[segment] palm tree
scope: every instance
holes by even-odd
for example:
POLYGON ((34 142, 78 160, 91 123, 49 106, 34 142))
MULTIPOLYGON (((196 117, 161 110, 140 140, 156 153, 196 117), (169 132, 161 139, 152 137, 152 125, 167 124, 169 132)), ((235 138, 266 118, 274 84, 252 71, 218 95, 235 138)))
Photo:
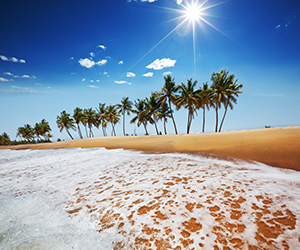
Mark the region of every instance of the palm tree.
POLYGON ((68 134, 71 138, 73 141, 74 139, 71 134, 69 130, 69 129, 73 129, 76 130, 76 128, 74 124, 75 123, 74 120, 69 116, 71 115, 65 112, 67 111, 62 111, 60 115, 61 116, 57 116, 57 120, 56 121, 57 125, 60 130, 61 133, 64 128, 68 134))
POLYGON ((107 112, 106 117, 107 115, 107 121, 111 123, 112 127, 112 135, 115 135, 116 137, 115 126, 119 121, 120 119, 120 115, 117 109, 116 105, 109 105, 106 110, 107 112))
POLYGON ((138 128, 141 124, 143 124, 145 131, 146 135, 148 135, 147 127, 147 123, 150 122, 152 125, 153 121, 153 120, 147 111, 145 107, 145 100, 136 99, 138 100, 134 102, 135 108, 136 109, 132 111, 137 115, 130 121, 131 124, 136 122, 137 120, 137 124, 138 128))
POLYGON ((168 106, 167 103, 162 103, 161 107, 160 108, 157 113, 157 117, 159 120, 163 119, 164 121, 163 120, 164 126, 164 131, 166 135, 167 133, 166 126, 167 118, 171 118, 172 117, 171 115, 171 111, 168 106))
POLYGON ((42 134, 42 127, 40 123, 35 123, 35 125, 33 129, 34 129, 35 134, 40 141, 41 138, 40 137, 42 134))
POLYGON ((177 92, 178 88, 179 87, 175 86, 175 82, 174 78, 171 77, 171 75, 166 75, 168 76, 164 76, 165 83, 160 93, 158 98, 159 102, 164 103, 162 102, 167 102, 171 112, 171 117, 173 122, 175 133, 178 134, 175 121, 171 107, 171 102, 175 103, 174 102, 176 98, 174 94, 177 92))
POLYGON ((225 116, 227 112, 228 106, 233 107, 231 101, 236 102, 233 98, 236 98, 233 96, 237 96, 240 93, 242 93, 238 90, 243 86, 240 84, 236 85, 237 80, 233 82, 234 78, 234 75, 229 75, 228 77, 229 71, 224 70, 222 69, 221 71, 217 73, 213 73, 211 78, 213 82, 212 86, 210 87, 214 90, 212 90, 212 97, 213 105, 215 109, 216 113, 216 123, 215 132, 218 132, 218 111, 221 107, 222 103, 224 105, 225 109, 225 110, 222 121, 220 125, 219 132, 221 131, 221 128, 225 118, 225 116), (235 95, 233 93, 236 91, 235 95))
POLYGON ((85 118, 84 117, 84 122, 88 125, 89 129, 89 136, 87 137, 94 137, 93 131, 92 130, 92 126, 95 125, 96 121, 96 114, 95 110, 94 110, 91 108, 87 109, 84 109, 83 113, 85 118))
POLYGON ((34 130, 31 126, 32 125, 26 124, 22 127, 19 127, 17 132, 17 136, 19 136, 23 138, 29 142, 34 138, 35 131, 34 130))
POLYGON ((83 110, 81 108, 77 107, 76 107, 73 112, 73 117, 77 125, 78 132, 79 134, 79 136, 82 140, 83 136, 80 128, 80 123, 83 122, 84 118, 83 110))
POLYGON ((157 112, 160 106, 160 102, 158 102, 158 93, 154 92, 155 93, 152 93, 149 99, 147 97, 145 100, 145 107, 148 112, 151 117, 152 115, 153 123, 154 123, 157 135, 159 135, 158 129, 157 126, 157 112))
POLYGON ((203 110, 203 118, 202 133, 204 133, 205 125, 205 112, 206 108, 208 111, 209 109, 212 105, 211 101, 211 97, 212 89, 208 87, 208 83, 206 82, 207 83, 203 83, 203 87, 201 88, 200 86, 198 95, 199 97, 199 108, 202 108, 203 110))
POLYGON ((0 134, 0 145, 10 145, 11 143, 10 139, 7 133, 5 131, 4 134, 3 132, 1 136, 0 134))
POLYGON ((237 84, 238 79, 236 79, 233 83, 234 75, 230 75, 228 90, 226 94, 227 97, 224 103, 224 108, 225 108, 222 120, 219 128, 219 132, 221 132, 221 129, 228 109, 229 106, 232 111, 233 107, 233 103, 236 104, 237 102, 236 96, 237 97, 239 96, 237 95, 243 92, 239 91, 243 86, 242 84, 237 84))
POLYGON ((117 107, 122 114, 123 116, 123 132, 124 136, 126 135, 125 128, 125 114, 130 115, 131 110, 132 112, 132 106, 133 104, 130 100, 129 102, 129 97, 124 97, 123 99, 122 97, 121 104, 117 104, 117 107))
POLYGON ((106 115, 107 113, 106 109, 105 104, 99 103, 99 108, 96 108, 97 112, 97 117, 99 122, 99 126, 101 124, 103 135, 103 136, 107 136, 106 130, 107 124, 107 119, 106 115))
POLYGON ((183 82, 182 84, 178 86, 180 95, 177 98, 175 102, 177 110, 181 108, 182 106, 187 109, 188 109, 188 116, 187 129, 187 133, 188 135, 191 127, 192 118, 193 119, 194 118, 194 114, 196 111, 197 106, 198 108, 198 96, 199 90, 194 90, 195 87, 197 83, 197 81, 192 82, 192 77, 190 80, 189 78, 186 86, 183 82))

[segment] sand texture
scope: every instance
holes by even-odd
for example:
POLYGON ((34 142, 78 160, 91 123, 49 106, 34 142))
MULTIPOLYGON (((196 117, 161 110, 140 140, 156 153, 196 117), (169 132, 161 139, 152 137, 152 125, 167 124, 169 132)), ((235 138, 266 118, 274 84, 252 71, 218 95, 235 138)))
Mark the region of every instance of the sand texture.
POLYGON ((72 148, 79 147, 83 148, 102 147, 109 149, 114 149, 118 148, 139 150, 153 152, 195 152, 219 155, 222 156, 258 161, 274 167, 286 168, 300 171, 300 126, 297 127, 288 127, 260 129, 247 130, 230 132, 181 135, 124 136, 112 137, 101 137, 51 143, 46 144, 24 145, 5 147, 0 147, 0 149, 10 148, 13 149, 39 149, 62 148, 72 148))

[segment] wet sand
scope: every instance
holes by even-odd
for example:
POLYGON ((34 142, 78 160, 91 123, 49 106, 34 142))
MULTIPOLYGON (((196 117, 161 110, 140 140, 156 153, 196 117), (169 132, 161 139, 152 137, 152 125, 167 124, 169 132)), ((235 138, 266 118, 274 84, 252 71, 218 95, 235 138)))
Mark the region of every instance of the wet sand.
POLYGON ((8 148, 15 149, 41 149, 64 148, 72 148, 79 147, 83 148, 102 147, 109 149, 114 149, 118 148, 139 150, 153 152, 195 152, 211 154, 222 156, 258 161, 274 167, 293 169, 299 171, 300 169, 300 126, 295 127, 269 128, 227 132, 198 134, 168 135, 134 136, 100 137, 69 141, 42 144, 28 145, 22 145, 6 147, 0 147, 0 149, 8 148))

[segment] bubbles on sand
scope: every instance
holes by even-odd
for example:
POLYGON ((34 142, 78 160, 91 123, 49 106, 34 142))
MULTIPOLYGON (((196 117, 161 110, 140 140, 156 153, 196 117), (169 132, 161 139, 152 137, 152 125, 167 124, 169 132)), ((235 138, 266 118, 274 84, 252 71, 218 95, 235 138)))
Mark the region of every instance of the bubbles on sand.
POLYGON ((121 249, 292 249, 300 248, 299 220, 300 216, 300 173, 292 170, 284 170, 270 167, 263 164, 236 160, 230 161, 198 155, 182 154, 150 154, 133 151, 115 150, 108 150, 101 148, 89 149, 48 150, 36 151, 0 151, 0 174, 2 181, 0 187, 1 210, 6 211, 0 218, 0 222, 3 226, 0 231, 0 247, 8 242, 7 237, 15 240, 9 244, 28 244, 50 246, 49 249, 101 249, 121 249))

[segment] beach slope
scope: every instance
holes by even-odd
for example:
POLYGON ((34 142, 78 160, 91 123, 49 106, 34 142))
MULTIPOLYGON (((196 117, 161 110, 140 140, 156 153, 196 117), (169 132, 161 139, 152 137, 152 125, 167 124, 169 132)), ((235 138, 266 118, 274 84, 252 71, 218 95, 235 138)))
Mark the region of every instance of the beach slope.
POLYGON ((274 167, 293 169, 299 171, 300 169, 300 126, 295 127, 269 128, 227 132, 199 134, 169 135, 135 136, 103 137, 91 138, 78 140, 39 144, 10 146, 0 147, 0 149, 42 149, 65 148, 74 148, 79 147, 83 148, 102 147, 109 149, 114 149, 118 148, 129 149, 153 152, 195 152, 211 154, 248 160, 253 160, 261 162, 274 167))

